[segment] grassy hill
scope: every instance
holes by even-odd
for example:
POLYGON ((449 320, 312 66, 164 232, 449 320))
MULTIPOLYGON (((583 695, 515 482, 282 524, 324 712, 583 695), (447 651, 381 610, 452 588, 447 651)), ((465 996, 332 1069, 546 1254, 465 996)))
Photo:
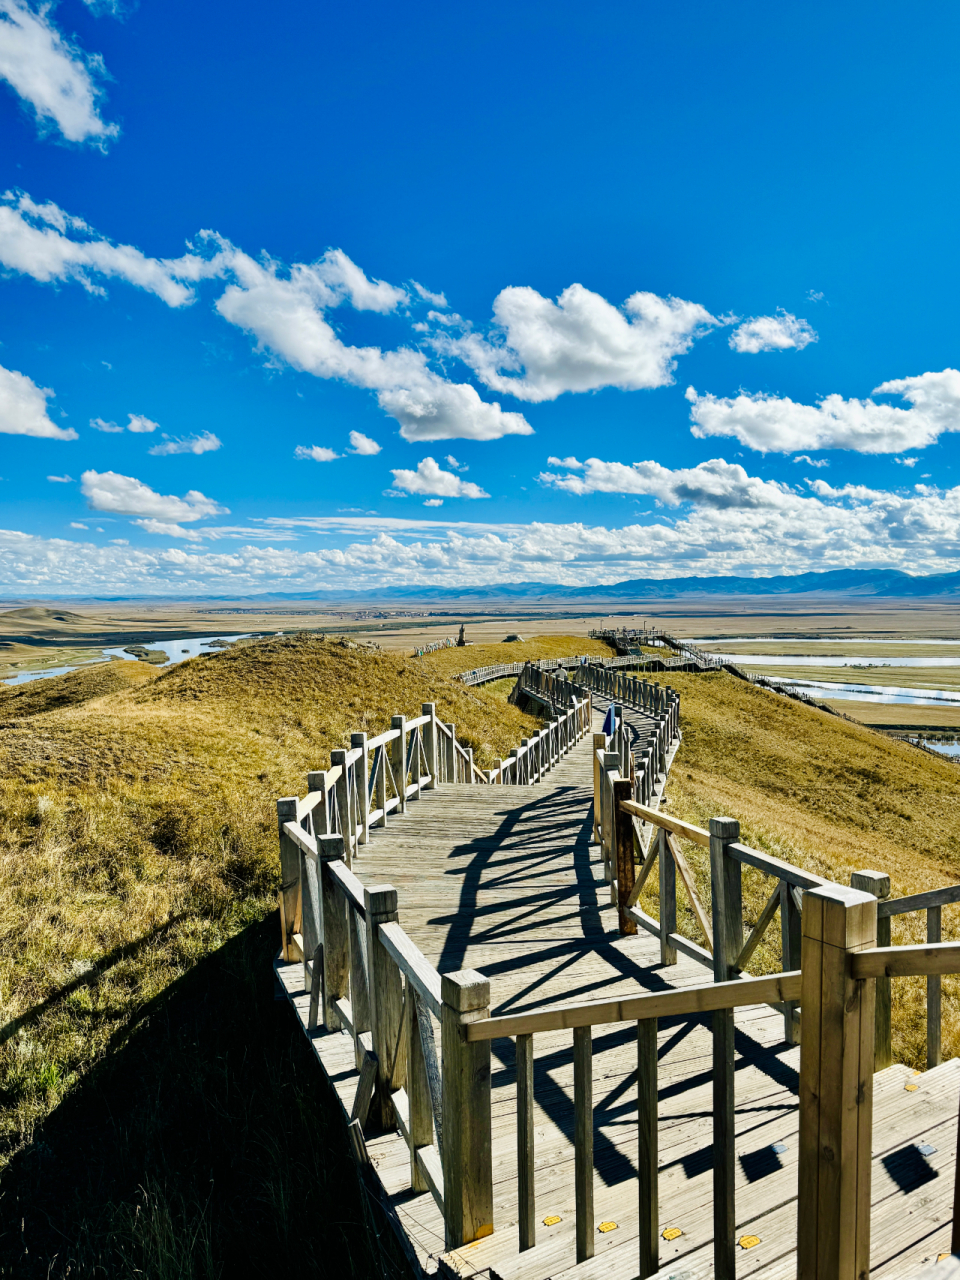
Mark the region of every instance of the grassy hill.
MULTIPOLYGON (((671 772, 668 793, 670 811, 705 827, 710 816, 728 815, 738 819, 746 842, 845 885, 854 870, 873 869, 889 873, 895 898, 960 880, 960 765, 745 682, 723 671, 700 675, 670 673, 669 683, 680 694, 683 741, 671 772)), ((921 1068, 925 1062, 924 979, 894 982, 894 1058, 921 1068)), ((944 978, 944 1055, 960 1054, 959 982, 944 978)), ((744 869, 745 909, 749 924, 755 922, 774 883, 751 869, 744 869)), ((925 941, 925 917, 916 914, 893 920, 893 944, 925 941)), ((780 967, 779 931, 775 924, 749 971, 768 971, 780 967)), ((960 937, 959 906, 943 908, 943 939, 960 937)), ((700 889, 709 898, 708 858, 693 850, 700 889)), ((685 932, 698 933, 693 913, 685 912, 685 932)), ((655 876, 645 899, 652 911, 657 886, 655 876)))

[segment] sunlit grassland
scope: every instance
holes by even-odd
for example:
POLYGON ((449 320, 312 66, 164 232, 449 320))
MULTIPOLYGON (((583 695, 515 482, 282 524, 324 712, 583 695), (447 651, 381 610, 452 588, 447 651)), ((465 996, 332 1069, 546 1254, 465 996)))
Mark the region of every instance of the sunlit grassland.
MULTIPOLYGON (((823 876, 848 885, 853 870, 874 869, 889 873, 895 897, 957 882, 960 877, 960 766, 748 683, 723 672, 700 675, 671 673, 663 678, 680 693, 683 740, 676 757, 667 789, 669 811, 705 827, 712 815, 738 818, 746 842, 823 876)), ((925 987, 923 979, 894 981, 894 1058, 920 1068, 925 1062, 925 987)), ((944 978, 944 1054, 960 1053, 960 981, 944 978)), ((775 882, 750 868, 743 869, 746 927, 755 923, 775 882)), ((751 973, 769 972, 780 967, 779 925, 776 921, 748 968, 751 973)), ((925 942, 925 918, 920 914, 893 920, 893 943, 925 942)), ((709 901, 709 861, 705 851, 686 845, 703 900, 709 901)), ((943 909, 944 939, 960 938, 960 906, 943 909)), ((695 919, 679 888, 683 932, 702 942, 695 919)), ((645 909, 656 916, 657 878, 653 875, 642 899, 645 909)))

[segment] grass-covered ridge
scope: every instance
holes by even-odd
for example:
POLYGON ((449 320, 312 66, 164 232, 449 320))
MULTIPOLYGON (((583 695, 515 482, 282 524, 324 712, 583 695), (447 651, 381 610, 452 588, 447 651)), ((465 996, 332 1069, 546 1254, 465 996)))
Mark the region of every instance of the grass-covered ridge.
MULTIPOLYGON (((671 812, 705 827, 710 816, 728 815, 739 819, 745 842, 847 886, 852 870, 873 869, 889 873, 895 897, 957 882, 960 877, 960 765, 745 682, 723 671, 700 675, 671 673, 664 678, 680 693, 683 740, 672 769, 667 792, 671 812)), ((921 1067, 925 1060, 924 982, 921 978, 894 982, 894 1058, 921 1067)), ((960 1054, 960 981, 944 978, 944 1056, 960 1054)), ((745 867, 745 916, 754 923, 774 882, 745 867)), ((779 926, 775 924, 750 966, 751 973, 779 968, 779 926)), ((925 942, 925 918, 915 915, 893 920, 893 943, 925 942)), ((705 901, 709 899, 708 858, 688 847, 705 901)), ((943 909, 944 939, 960 937, 960 906, 943 909)), ((652 877, 644 908, 655 914, 656 877, 652 877)), ((685 910, 684 931, 697 938, 696 919, 685 910)))

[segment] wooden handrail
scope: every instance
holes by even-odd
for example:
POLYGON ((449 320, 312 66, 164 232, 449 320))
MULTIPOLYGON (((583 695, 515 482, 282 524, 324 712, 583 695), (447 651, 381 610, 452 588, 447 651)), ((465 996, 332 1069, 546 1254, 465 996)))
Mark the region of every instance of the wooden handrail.
POLYGON ((647 822, 704 847, 709 847, 709 833, 703 829, 634 801, 623 801, 619 806, 622 811, 642 819, 647 822))
POLYGON ((918 910, 922 910, 960 902, 960 885, 952 885, 938 889, 930 890, 896 899, 886 899, 878 902, 878 917, 890 917, 918 910))
POLYGON ((947 942, 934 944, 875 948, 854 954, 851 961, 851 974, 856 979, 899 977, 960 973, 960 944, 947 942))
POLYGON ((342 860, 334 859, 327 864, 327 869, 330 875, 336 882, 344 896, 357 911, 365 918, 366 914, 364 887, 362 883, 346 865, 342 860))
POLYGON ((387 923, 379 926, 379 937, 385 948, 397 965, 417 989, 419 994, 436 1018, 440 1018, 442 1005, 440 976, 398 923, 387 923))
POLYGON ((785 862, 761 851, 753 849, 739 842, 731 842, 726 848, 730 856, 740 862, 753 867, 769 875, 775 876, 789 884, 805 890, 828 886, 836 883, 785 862))
POLYGON ((283 833, 290 837, 306 855, 316 861, 318 856, 316 842, 313 836, 293 821, 283 824, 283 833))
POLYGON ((327 790, 321 791, 311 791, 304 797, 297 800, 297 818, 299 819, 311 813, 319 805, 326 802, 327 790))
POLYGON ((799 970, 765 977, 743 979, 727 982, 702 984, 681 990, 651 993, 612 1001, 593 1001, 486 1019, 469 1025, 464 1029, 467 1040, 486 1040, 515 1035, 653 1018, 690 1015, 757 1004, 779 1003, 799 999, 801 976, 799 970))

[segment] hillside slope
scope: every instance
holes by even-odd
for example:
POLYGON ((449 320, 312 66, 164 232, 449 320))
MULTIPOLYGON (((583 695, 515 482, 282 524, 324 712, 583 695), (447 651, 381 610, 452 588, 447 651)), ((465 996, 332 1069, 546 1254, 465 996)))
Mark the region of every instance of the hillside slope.
MULTIPOLYGON (((894 897, 960 881, 960 765, 740 680, 723 671, 700 675, 672 673, 666 678, 680 695, 683 739, 667 786, 670 811, 705 827, 711 816, 728 815, 740 820, 744 841, 845 885, 854 870, 873 869, 889 873, 894 897)), ((895 982, 895 1057, 920 1067, 925 1057, 924 983, 921 979, 895 982)), ((944 1054, 960 1053, 960 982, 944 978, 944 1054)), ((745 870, 745 913, 754 923, 774 883, 753 870, 745 870)), ((779 967, 779 929, 775 923, 749 969, 758 972, 779 967)), ((893 921, 893 943, 924 942, 925 920, 918 914, 893 921)), ((943 908, 943 938, 960 937, 960 908, 943 908)), ((704 852, 691 852, 702 894, 709 897, 709 877, 704 852)), ((644 898, 655 915, 656 878, 644 898)), ((698 935, 693 916, 685 913, 692 937, 698 935)))

